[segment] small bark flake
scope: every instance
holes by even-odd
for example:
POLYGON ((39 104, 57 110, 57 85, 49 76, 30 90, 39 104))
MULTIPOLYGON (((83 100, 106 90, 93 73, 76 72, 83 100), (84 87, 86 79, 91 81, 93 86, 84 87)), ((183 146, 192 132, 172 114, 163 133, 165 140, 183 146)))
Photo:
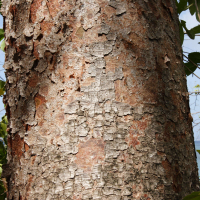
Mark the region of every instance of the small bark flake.
POLYGON ((41 26, 41 32, 44 33, 46 32, 46 34, 50 34, 51 30, 53 26, 53 22, 44 21, 40 24, 41 26))
POLYGON ((30 9, 31 11, 31 19, 33 23, 36 21, 37 17, 36 12, 37 14, 37 12, 41 6, 42 2, 42 0, 34 0, 32 4, 30 9))
POLYGON ((135 146, 140 144, 140 143, 137 136, 133 136, 132 134, 129 134, 129 138, 127 142, 129 146, 137 147, 135 146))
POLYGON ((76 156, 77 160, 76 159, 76 164, 85 171, 90 173, 94 165, 99 164, 101 164, 104 160, 105 155, 104 154, 104 147, 105 145, 103 140, 101 139, 89 139, 89 140, 85 142, 81 142, 78 147, 79 147, 79 150, 76 156))
POLYGON ((46 102, 45 97, 41 96, 42 95, 37 94, 35 98, 35 103, 36 109, 40 106, 46 102))
POLYGON ((36 87, 36 86, 38 82, 38 76, 35 72, 29 80, 28 85, 31 87, 36 87))
POLYGON ((172 172, 172 167, 168 160, 166 159, 162 161, 162 165, 166 172, 166 176, 169 178, 173 175, 171 174, 172 172))
POLYGON ((8 146, 10 146, 12 151, 12 155, 15 156, 15 155, 18 156, 19 160, 20 158, 23 154, 22 148, 24 147, 24 139, 20 138, 19 134, 16 134, 12 140, 11 139, 9 136, 8 141, 8 146))
POLYGON ((11 5, 9 9, 9 10, 12 14, 14 17, 16 15, 17 9, 15 5, 11 5))
POLYGON ((29 147, 27 143, 24 143, 25 152, 27 152, 29 149, 29 147))
POLYGON ((80 27, 79 27, 76 33, 76 36, 80 39, 82 39, 85 31, 84 30, 82 26, 80 27))

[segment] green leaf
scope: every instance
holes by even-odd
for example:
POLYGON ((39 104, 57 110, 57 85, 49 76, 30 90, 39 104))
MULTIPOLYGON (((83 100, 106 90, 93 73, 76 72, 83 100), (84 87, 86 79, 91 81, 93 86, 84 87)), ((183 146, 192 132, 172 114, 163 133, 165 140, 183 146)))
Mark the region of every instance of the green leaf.
POLYGON ((192 39, 196 38, 195 37, 195 34, 190 30, 188 30, 186 26, 186 22, 183 20, 181 20, 181 24, 185 30, 188 36, 192 39))
POLYGON ((1 0, 0 1, 0 9, 2 4, 1 0))
POLYGON ((6 190, 4 186, 3 182, 0 178, 0 200, 5 200, 6 198, 6 190))
POLYGON ((178 4, 177 5, 177 10, 178 14, 179 14, 187 8, 187 0, 180 0, 178 4))
POLYGON ((200 25, 199 25, 195 27, 194 27, 191 29, 189 30, 191 31, 195 34, 196 34, 200 33, 200 25))
POLYGON ((196 192, 194 192, 187 196, 182 199, 184 200, 200 200, 200 191, 196 192))
POLYGON ((195 64, 200 63, 200 52, 193 52, 188 54, 189 61, 191 61, 195 63, 195 64))
POLYGON ((1 46, 0 47, 2 51, 5 51, 5 41, 4 39, 1 43, 1 46))
MULTIPOLYGON (((188 9, 192 6, 194 5, 192 4, 191 4, 187 6, 186 9, 187 10, 188 9)), ((188 3, 189 3, 189 2, 188 1, 188 3)))
POLYGON ((184 39, 184 34, 183 27, 181 23, 179 23, 179 31, 181 43, 182 46, 184 39))
POLYGON ((0 89, 0 95, 1 97, 4 93, 4 90, 2 89, 0 89))
POLYGON ((189 6, 188 5, 191 16, 192 15, 196 14, 196 17, 197 21, 200 21, 198 13, 198 10, 200 11, 200 1, 198 0, 196 0, 196 2, 195 4, 195 0, 188 0, 189 6), (196 3, 197 3, 197 7, 196 8, 196 3), (198 6, 198 9, 197 8, 198 6))
POLYGON ((199 15, 197 11, 196 13, 196 19, 199 23, 200 22, 199 15))
POLYGON ((0 142, 0 163, 2 164, 6 164, 7 160, 6 158, 7 154, 6 148, 3 143, 4 142, 0 142))
POLYGON ((6 198, 6 190, 3 184, 3 182, 0 178, 0 200, 5 200, 6 198))
POLYGON ((0 80, 0 89, 4 89, 5 83, 5 81, 0 80))
POLYGON ((189 62, 188 63, 184 63, 184 67, 186 75, 188 76, 194 72, 196 70, 197 66, 196 67, 193 63, 189 62))
POLYGON ((2 29, 0 29, 0 42, 4 37, 4 30, 2 29))
POLYGON ((0 123, 0 137, 2 137, 5 143, 4 147, 7 148, 6 146, 7 144, 7 130, 6 132, 8 122, 7 119, 8 118, 4 115, 2 118, 2 121, 0 123))
POLYGON ((196 150, 199 154, 200 154, 200 150, 196 150))
POLYGON ((0 96, 4 94, 5 90, 5 86, 4 88, 5 84, 5 81, 0 80, 0 96))
POLYGON ((4 117, 2 117, 2 121, 0 123, 0 137, 2 137, 5 143, 6 145, 7 143, 7 130, 6 132, 7 128, 7 123, 8 125, 7 120, 7 119, 4 115, 4 117))
POLYGON ((176 6, 178 6, 178 1, 176 0, 176 6))
POLYGON ((2 123, 0 124, 3 131, 4 132, 6 132, 7 126, 7 124, 2 123))
POLYGON ((194 15, 194 14, 196 11, 195 3, 194 0, 188 0, 190 8, 189 6, 189 8, 190 14, 193 15, 194 15))
POLYGON ((8 124, 8 120, 6 115, 5 114, 2 118, 2 122, 6 124, 8 124))

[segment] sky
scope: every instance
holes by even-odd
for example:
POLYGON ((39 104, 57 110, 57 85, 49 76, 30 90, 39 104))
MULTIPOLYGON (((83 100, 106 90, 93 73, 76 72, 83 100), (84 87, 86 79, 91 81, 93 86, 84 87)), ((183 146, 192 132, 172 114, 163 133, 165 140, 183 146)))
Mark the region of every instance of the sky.
MULTIPOLYGON (((190 95, 190 107, 194 122, 196 123, 200 122, 200 95, 190 95)), ((193 40, 189 39, 186 35, 185 37, 183 47, 183 51, 186 52, 192 52, 199 51, 200 53, 200 44, 197 43, 200 42, 200 36, 198 36, 193 40)), ((196 20, 195 16, 191 16, 189 12, 190 11, 185 11, 179 16, 180 18, 181 19, 186 21, 187 28, 189 29, 194 27, 195 26, 199 25, 199 24, 196 20)), ((200 86, 200 79, 196 78, 193 74, 187 77, 188 92, 193 92, 197 89, 195 87, 198 83, 200 86)), ((0 50, 0 78, 6 79, 4 74, 5 70, 3 68, 3 64, 5 59, 5 55, 3 51, 0 50)), ((194 136, 195 140, 200 140, 200 124, 196 126, 194 126, 194 136)), ((2 102, 2 97, 0 97, 0 119, 5 113, 5 111, 4 106, 2 102)), ((0 28, 4 27, 3 26, 3 18, 0 14, 0 28)), ((194 73, 200 77, 200 69, 197 69, 194 73)), ((200 92, 200 87, 199 90, 200 92)))

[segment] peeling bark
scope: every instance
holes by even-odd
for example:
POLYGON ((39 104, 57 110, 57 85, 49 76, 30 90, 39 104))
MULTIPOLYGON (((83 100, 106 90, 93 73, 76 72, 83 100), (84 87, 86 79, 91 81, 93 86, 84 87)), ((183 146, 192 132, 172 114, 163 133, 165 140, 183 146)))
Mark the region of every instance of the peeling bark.
POLYGON ((99 199, 126 200, 131 199, 150 200, 178 200, 191 192, 199 189, 199 184, 192 129, 190 118, 185 74, 182 64, 182 52, 179 37, 179 29, 175 1, 171 0, 144 1, 124 0, 11 0, 3 0, 2 11, 5 21, 6 60, 4 66, 7 78, 5 102, 7 114, 9 119, 8 154, 8 163, 4 170, 4 175, 8 181, 8 200, 65 199, 99 199))

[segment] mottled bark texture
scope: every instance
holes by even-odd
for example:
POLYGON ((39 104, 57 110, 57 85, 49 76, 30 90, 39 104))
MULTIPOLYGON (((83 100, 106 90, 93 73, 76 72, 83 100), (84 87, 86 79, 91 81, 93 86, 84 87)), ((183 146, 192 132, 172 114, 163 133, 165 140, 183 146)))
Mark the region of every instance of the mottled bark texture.
POLYGON ((4 172, 8 182, 8 200, 79 200, 83 199, 116 200, 179 200, 187 194, 198 189, 198 177, 188 99, 184 70, 182 64, 182 53, 179 37, 179 27, 174 0, 43 0, 3 0, 2 12, 5 19, 6 60, 4 66, 7 78, 5 103, 9 120, 8 133, 8 163, 7 168, 4 172))

